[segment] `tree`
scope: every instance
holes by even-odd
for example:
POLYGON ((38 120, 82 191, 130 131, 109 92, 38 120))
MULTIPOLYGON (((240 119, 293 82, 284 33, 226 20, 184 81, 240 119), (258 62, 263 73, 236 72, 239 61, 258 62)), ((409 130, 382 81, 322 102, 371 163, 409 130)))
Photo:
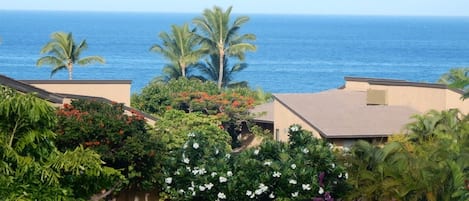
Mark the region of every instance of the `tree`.
POLYGON ((245 51, 255 51, 256 47, 252 44, 246 41, 251 41, 256 39, 255 35, 251 34, 247 34, 239 35, 238 32, 242 25, 246 23, 249 19, 247 16, 243 16, 236 18, 232 24, 230 24, 230 14, 233 7, 229 7, 225 12, 221 8, 215 6, 212 10, 208 9, 205 9, 201 17, 194 18, 193 22, 201 33, 197 37, 205 47, 209 48, 209 54, 214 54, 218 56, 219 71, 217 84, 218 88, 222 87, 224 71, 225 70, 223 58, 228 57, 235 57, 243 61, 245 58, 245 51))
POLYGON ((86 200, 99 191, 110 188, 113 184, 121 179, 119 172, 115 169, 104 167, 99 155, 93 151, 80 146, 61 153, 55 146, 55 140, 56 134, 52 131, 56 123, 55 109, 46 102, 30 94, 21 94, 0 86, 0 195, 3 200, 86 200))
POLYGON ((165 32, 161 32, 159 36, 162 41, 162 45, 156 44, 151 47, 150 51, 158 53, 170 61, 170 64, 166 65, 164 69, 164 73, 172 78, 187 77, 186 70, 187 72, 187 68, 197 63, 201 57, 205 54, 206 50, 202 48, 198 44, 198 40, 194 36, 194 30, 190 31, 187 23, 182 26, 172 25, 170 34, 165 32))
POLYGON ((210 60, 206 60, 206 63, 199 63, 197 66, 204 75, 206 79, 217 82, 219 78, 219 73, 222 72, 224 73, 222 76, 222 82, 221 86, 224 88, 228 87, 232 88, 233 87, 247 87, 247 82, 245 81, 237 82, 233 82, 233 74, 241 71, 248 67, 247 63, 238 63, 234 64, 231 68, 229 67, 228 60, 225 55, 223 60, 223 64, 219 65, 220 61, 217 54, 210 55, 210 60), (225 67, 222 71, 219 70, 220 67, 225 67))
POLYGON ((456 89, 460 89, 465 91, 463 95, 464 100, 465 99, 469 97, 469 93, 468 89, 469 83, 469 75, 468 77, 469 72, 469 68, 454 68, 449 70, 449 72, 442 75, 438 81, 440 83, 448 85, 448 87, 456 89))
POLYGON ((87 65, 98 62, 104 65, 105 61, 101 56, 89 56, 82 58, 80 57, 83 51, 87 49, 88 47, 85 39, 78 44, 76 44, 73 38, 72 33, 58 32, 54 32, 51 36, 51 40, 41 49, 40 53, 49 55, 42 57, 37 61, 36 65, 41 66, 45 64, 52 66, 51 77, 58 71, 63 69, 67 69, 69 76, 69 80, 72 80, 73 64, 83 65, 87 65))

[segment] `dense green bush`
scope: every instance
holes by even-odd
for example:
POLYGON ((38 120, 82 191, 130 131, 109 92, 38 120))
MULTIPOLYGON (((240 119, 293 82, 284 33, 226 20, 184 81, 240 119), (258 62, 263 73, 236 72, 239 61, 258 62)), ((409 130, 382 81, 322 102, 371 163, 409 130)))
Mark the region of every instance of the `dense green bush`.
POLYGON ((124 188, 137 190, 154 188, 158 183, 158 175, 161 160, 159 152, 163 149, 160 141, 153 138, 151 134, 147 131, 146 124, 143 116, 134 110, 132 115, 124 115, 123 104, 108 104, 95 101, 85 100, 76 100, 69 104, 65 104, 63 108, 59 109, 57 113, 58 117, 58 125, 56 130, 58 134, 57 141, 57 145, 60 150, 68 150, 73 149, 78 146, 83 146, 96 151, 106 163, 106 166, 121 170, 122 174, 126 177, 129 183, 124 188))
POLYGON ((230 155, 224 147, 225 143, 211 144, 203 133, 188 133, 189 138, 179 150, 175 151, 173 160, 165 166, 165 183, 164 190, 170 198, 177 200, 249 200, 253 199, 260 200, 303 200, 307 199, 330 200, 342 197, 347 189, 346 181, 347 175, 343 167, 337 165, 330 144, 318 139, 314 139, 310 133, 303 130, 298 126, 292 126, 290 130, 291 143, 272 141, 267 141, 256 148, 249 149, 235 155, 230 155))

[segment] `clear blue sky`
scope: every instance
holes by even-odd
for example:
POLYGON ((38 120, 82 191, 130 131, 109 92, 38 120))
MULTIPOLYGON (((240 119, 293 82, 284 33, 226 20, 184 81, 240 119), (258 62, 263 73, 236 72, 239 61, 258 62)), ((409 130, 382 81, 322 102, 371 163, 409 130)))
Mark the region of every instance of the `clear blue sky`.
POLYGON ((214 4, 225 8, 231 5, 233 6, 233 13, 265 13, 288 14, 323 14, 368 15, 425 15, 448 16, 469 16, 469 0, 230 0, 123 0, 0 0, 0 10, 67 10, 90 11, 120 11, 143 12, 168 12, 191 13, 200 13, 205 8, 211 8, 214 4))

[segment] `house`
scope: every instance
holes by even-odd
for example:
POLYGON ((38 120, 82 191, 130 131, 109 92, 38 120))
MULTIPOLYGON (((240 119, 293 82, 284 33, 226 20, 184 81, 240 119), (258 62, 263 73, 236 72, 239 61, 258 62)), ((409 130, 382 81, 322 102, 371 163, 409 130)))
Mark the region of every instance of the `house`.
POLYGON ((317 93, 287 94, 274 94, 274 102, 264 105, 253 110, 255 113, 265 111, 268 115, 258 117, 254 120, 267 128, 266 123, 271 125, 275 140, 288 141, 288 127, 293 124, 299 124, 305 129, 311 131, 315 137, 326 139, 339 146, 351 146, 356 140, 361 139, 371 141, 382 141, 392 134, 401 132, 408 123, 412 122, 412 115, 420 114, 433 110, 444 110, 456 108, 465 113, 469 112, 469 101, 463 101, 461 97, 463 92, 461 90, 449 89, 446 85, 438 84, 411 82, 400 80, 365 78, 351 77, 345 77, 345 85, 341 88, 329 90, 317 93))
POLYGON ((148 114, 141 112, 136 109, 130 107, 130 94, 131 80, 21 80, 16 80, 0 74, 0 85, 6 86, 22 93, 35 93, 40 98, 47 101, 56 106, 61 106, 66 103, 70 103, 74 99, 85 99, 98 101, 106 103, 123 103, 124 107, 123 108, 127 114, 131 114, 132 111, 137 111, 144 116, 147 122, 152 126, 156 122, 156 118, 148 114))

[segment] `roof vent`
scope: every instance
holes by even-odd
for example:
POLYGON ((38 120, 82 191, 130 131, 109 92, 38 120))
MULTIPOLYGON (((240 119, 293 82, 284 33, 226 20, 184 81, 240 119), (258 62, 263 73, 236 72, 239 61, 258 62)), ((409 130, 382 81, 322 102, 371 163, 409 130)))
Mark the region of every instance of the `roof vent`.
POLYGON ((382 90, 368 89, 367 92, 367 105, 388 105, 387 92, 386 90, 382 90))

